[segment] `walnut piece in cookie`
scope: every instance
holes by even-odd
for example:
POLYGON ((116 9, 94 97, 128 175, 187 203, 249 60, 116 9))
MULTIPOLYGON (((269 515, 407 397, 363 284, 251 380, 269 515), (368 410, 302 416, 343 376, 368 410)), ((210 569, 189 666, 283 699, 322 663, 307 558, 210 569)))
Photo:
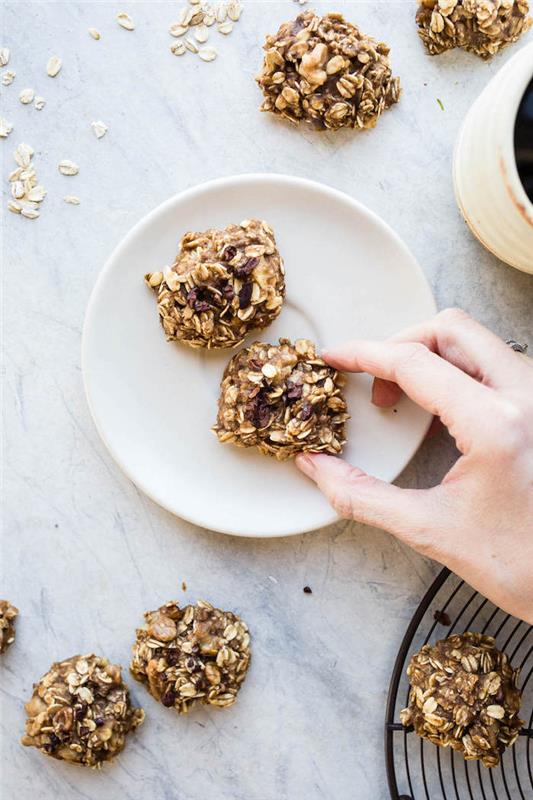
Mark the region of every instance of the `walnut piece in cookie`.
POLYGON ((170 601, 156 610, 144 613, 146 624, 137 630, 130 669, 136 679, 146 684, 151 695, 165 706, 174 708, 180 713, 187 713, 194 704, 199 703, 223 707, 232 705, 245 678, 251 657, 249 632, 246 624, 232 612, 219 610, 206 601, 199 601, 194 605, 186 605, 182 609, 176 601, 170 601))
POLYGON ((416 21, 419 29, 418 33, 430 55, 437 55, 455 47, 460 47, 485 59, 489 58, 508 45, 517 41, 521 35, 529 29, 533 23, 532 17, 528 17, 529 8, 527 0, 419 0, 416 21))
POLYGON ((293 344, 287 339, 280 339, 278 345, 257 342, 236 354, 227 366, 222 380, 217 420, 212 429, 222 443, 231 442, 242 447, 256 447, 263 453, 284 460, 306 451, 340 454, 345 441, 345 422, 349 417, 343 393, 344 377, 318 357, 313 343, 305 339, 299 339, 293 344))
POLYGON ((264 46, 265 53, 262 71, 257 80, 265 97, 261 110, 278 114, 295 123, 306 121, 321 129, 360 128, 373 128, 383 111, 398 101, 400 93, 400 79, 392 76, 388 55, 389 47, 365 35, 354 25, 344 20, 341 14, 333 13, 320 17, 311 10, 299 15, 296 20, 284 23, 275 35, 268 35, 264 46))
POLYGON ((193 347, 218 348, 229 348, 239 345, 250 330, 265 328, 277 317, 282 307, 285 291, 284 269, 272 229, 265 221, 253 219, 244 221, 239 225, 230 224, 225 229, 210 229, 204 232, 188 232, 182 238, 179 252, 173 265, 162 272, 150 273, 145 276, 146 284, 157 292, 159 315, 167 340, 178 340, 193 347))
POLYGON ((144 710, 132 706, 128 689, 122 680, 121 667, 95 655, 76 656, 51 665, 50 670, 35 684, 32 697, 25 706, 28 717, 25 734, 21 740, 23 745, 36 747, 45 754, 57 759, 97 768, 114 757, 124 748, 126 735, 144 721, 144 710))
POLYGON ((12 605, 8 600, 0 600, 0 653, 2 653, 14 642, 15 636, 15 619, 19 612, 17 608, 12 605))
POLYGON ((523 723, 518 717, 521 701, 518 685, 519 670, 513 670, 505 653, 497 649, 493 638, 479 633, 466 632, 437 642, 434 646, 427 644, 411 659, 407 671, 411 686, 408 707, 399 714, 404 726, 412 725, 418 735, 440 746, 449 747, 462 753, 466 760, 479 760, 487 767, 497 766, 504 748, 515 743, 523 723))

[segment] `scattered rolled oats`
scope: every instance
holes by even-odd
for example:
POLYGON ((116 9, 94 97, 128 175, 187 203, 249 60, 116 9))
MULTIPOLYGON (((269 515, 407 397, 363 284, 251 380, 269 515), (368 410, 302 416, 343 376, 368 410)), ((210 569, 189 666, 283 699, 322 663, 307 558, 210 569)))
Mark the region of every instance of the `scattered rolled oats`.
POLYGON ((10 57, 10 50, 7 48, 0 48, 0 67, 4 67, 5 66, 9 63, 10 57))
POLYGON ((91 126, 95 135, 98 139, 102 138, 106 133, 108 129, 107 125, 101 121, 95 121, 91 123, 91 126))
POLYGON ((288 339, 279 339, 279 346, 257 342, 236 354, 227 366, 222 380, 217 421, 212 429, 221 443, 230 442, 242 447, 255 447, 264 454, 274 456, 279 460, 285 460, 305 451, 339 454, 345 442, 344 424, 349 417, 345 400, 342 393, 345 378, 316 355, 315 346, 309 340, 299 339, 293 345, 288 339))
POLYGON ((184 42, 186 49, 195 54, 199 53, 199 49, 196 44, 193 40, 187 37, 184 42))
POLYGON ((15 641, 15 619, 19 612, 17 608, 12 605, 8 600, 0 600, 0 654, 5 652, 8 647, 15 641))
POLYGON ((88 31, 90 35, 94 40, 98 40, 102 37, 100 33, 96 28, 92 27, 88 29, 88 31))
POLYGON ((171 26, 169 30, 170 35, 176 37, 180 37, 185 34, 188 30, 188 26, 184 26, 176 23, 171 26))
POLYGON ((15 72, 11 70, 6 70, 2 75, 1 81, 4 86, 8 86, 12 84, 16 76, 15 72))
POLYGON ((66 176, 76 176, 79 172, 79 166, 70 160, 66 159, 60 162, 58 166, 60 173, 66 176))
POLYGON ((34 101, 35 94, 34 90, 30 88, 21 91, 19 95, 19 99, 22 104, 30 104, 34 101))
POLYGON ((284 299, 285 287, 283 263, 276 246, 273 230, 265 221, 244 220, 240 225, 229 224, 225 229, 210 229, 204 232, 188 232, 181 239, 179 252, 173 265, 162 272, 149 273, 145 277, 146 284, 157 293, 160 320, 168 340, 179 340, 193 347, 227 348, 239 345, 250 330, 266 328, 278 315, 284 299))
POLYGON ((9 122, 6 118, 0 116, 0 138, 7 138, 13 129, 13 124, 9 122))
POLYGON ((80 199, 76 196, 72 195, 68 195, 64 197, 64 201, 69 204, 78 205, 80 204, 80 199))
POLYGON ((533 24, 533 19, 528 16, 529 8, 527 0, 418 0, 419 6, 416 16, 420 36, 430 55, 437 55, 455 47, 461 47, 487 60, 505 47, 517 41, 533 24))
POLYGON ((187 713, 193 705, 200 703, 224 708, 233 704, 245 678, 251 657, 249 632, 246 624, 232 612, 217 609, 204 600, 181 608, 176 601, 171 601, 154 611, 145 613, 146 624, 137 630, 130 670, 136 679, 146 684, 151 695, 165 706, 174 708, 180 713, 187 713))
POLYGON ((119 25, 125 29, 132 32, 135 28, 133 21, 129 15, 129 14, 122 12, 117 15, 116 19, 119 25))
POLYGON ((217 56, 217 52, 212 48, 205 48, 200 50, 198 54, 201 59, 206 62, 210 62, 214 60, 217 56))
POLYGON ((25 706, 28 717, 25 734, 21 740, 23 745, 36 747, 43 753, 57 759, 97 768, 117 755, 124 747, 127 734, 139 726, 144 721, 144 710, 132 706, 127 685, 122 681, 121 667, 95 655, 76 656, 52 665, 50 669, 35 685, 32 697, 25 706))
POLYGON ((412 725, 418 735, 440 746, 449 747, 462 753, 466 760, 480 760, 487 768, 499 764, 501 752, 516 741, 523 723, 518 717, 521 701, 518 685, 519 670, 513 670, 505 653, 496 649, 494 638, 477 633, 467 632, 437 642, 434 646, 427 644, 411 658, 407 671, 411 686, 408 707, 399 714, 404 726, 412 725))
POLYGON ((46 195, 46 191, 43 186, 38 184, 37 177, 31 161, 34 153, 33 148, 29 145, 22 143, 17 147, 14 157, 18 167, 8 176, 11 184, 11 194, 14 199, 8 202, 8 210, 30 219, 38 218, 40 214, 38 205, 46 195))
POLYGON ((194 33, 195 39, 200 43, 206 43, 208 39, 209 35, 208 29, 205 25, 201 25, 196 28, 194 33))
POLYGON ((36 110, 40 111, 44 108, 46 104, 46 100, 42 97, 40 96, 36 96, 34 100, 34 105, 36 109, 36 110))
POLYGON ((48 76, 52 77, 56 77, 60 71, 62 67, 62 60, 57 56, 51 56, 47 63, 47 72, 48 76))
POLYGON ((310 10, 299 15, 295 21, 284 23, 275 35, 266 38, 263 68, 257 79, 265 97, 261 110, 278 114, 295 123, 305 120, 320 129, 373 128, 382 112, 398 101, 400 93, 400 79, 392 76, 388 55, 389 47, 365 35, 354 25, 345 21, 342 15, 333 13, 320 17, 310 10))

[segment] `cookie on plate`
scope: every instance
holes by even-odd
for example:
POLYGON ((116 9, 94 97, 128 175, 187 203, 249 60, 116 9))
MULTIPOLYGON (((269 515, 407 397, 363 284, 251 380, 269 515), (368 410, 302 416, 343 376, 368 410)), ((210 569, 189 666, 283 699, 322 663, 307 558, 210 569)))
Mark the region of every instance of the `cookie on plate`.
POLYGON ((15 620, 19 612, 17 608, 12 605, 8 600, 0 600, 0 654, 4 652, 15 640, 15 620))
POLYGON ((176 340, 197 348, 231 348, 239 345, 250 331, 267 327, 280 313, 285 293, 285 285, 283 261, 277 248, 273 231, 265 221, 252 219, 220 229, 212 229, 202 232, 188 232, 181 239, 180 250, 173 265, 162 272, 149 273, 145 277, 146 284, 157 293, 158 312, 167 340, 176 340))

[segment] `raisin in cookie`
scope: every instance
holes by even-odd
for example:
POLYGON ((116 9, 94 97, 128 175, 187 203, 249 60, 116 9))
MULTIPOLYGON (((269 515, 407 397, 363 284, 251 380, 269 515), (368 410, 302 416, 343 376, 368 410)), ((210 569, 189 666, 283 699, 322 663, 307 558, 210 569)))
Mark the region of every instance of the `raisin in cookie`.
POLYGON ((344 426, 349 416, 342 392, 344 377, 317 356, 314 344, 302 338, 293 344, 288 339, 279 339, 279 346, 257 342, 236 354, 227 366, 222 380, 217 421, 212 429, 222 443, 231 442, 242 447, 257 447, 262 453, 274 456, 279 460, 284 460, 304 451, 319 451, 335 454, 340 453, 345 442, 344 426))
POLYGON ((180 713, 187 713, 194 704, 200 703, 221 707, 232 705, 245 678, 250 660, 250 636, 246 624, 233 613, 215 608, 205 600, 181 608, 176 601, 171 601, 154 611, 145 613, 146 624, 137 630, 130 669, 134 677, 145 684, 151 695, 165 706, 174 708, 180 713))
POLYGON ((26 724, 26 733, 21 740, 23 745, 36 747, 43 753, 56 759, 97 768, 124 749, 127 734, 143 722, 144 710, 132 706, 128 689, 122 680, 121 667, 95 655, 73 657, 53 664, 48 672, 34 686, 33 696, 25 706, 28 717, 26 724))
POLYGON ((265 97, 261 110, 280 115, 295 123, 310 122, 318 129, 373 128, 383 111, 398 101, 400 93, 399 78, 392 76, 388 55, 389 47, 365 35, 354 25, 346 21, 341 14, 333 13, 320 17, 311 10, 298 16, 296 20, 284 23, 275 35, 268 35, 264 46, 265 53, 262 71, 257 80, 265 97))
POLYGON ((159 316, 167 339, 181 341, 193 347, 218 348, 231 348, 240 344, 250 330, 266 328, 280 314, 285 292, 284 266, 277 248, 273 231, 266 222, 254 219, 242 221, 240 225, 229 224, 225 229, 210 229, 204 232, 188 232, 182 238, 179 252, 173 265, 162 272, 149 273, 145 277, 146 282, 157 294, 159 316))

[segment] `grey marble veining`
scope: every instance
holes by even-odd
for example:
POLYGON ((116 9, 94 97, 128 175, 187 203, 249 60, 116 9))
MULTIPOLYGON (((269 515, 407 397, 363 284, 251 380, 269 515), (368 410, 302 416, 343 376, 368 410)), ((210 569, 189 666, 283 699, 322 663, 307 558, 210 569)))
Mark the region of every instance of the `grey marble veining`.
MULTIPOLYGON (((402 100, 370 133, 325 135, 295 129, 258 113, 259 93, 254 84, 263 36, 298 11, 294 2, 285 2, 247 2, 241 22, 227 39, 217 35, 218 60, 212 64, 170 55, 167 28, 176 18, 178 3, 6 2, 2 8, 3 45, 11 47, 15 84, 1 88, 2 113, 16 125, 12 137, 1 143, 3 188, 11 170, 14 146, 22 140, 34 146, 37 174, 48 190, 39 221, 29 221, 3 212, 5 413, 4 500, 1 592, 21 609, 16 643, 0 665, 1 727, 1 795, 4 800, 205 800, 380 800, 387 796, 382 749, 384 702, 394 656, 413 609, 438 568, 382 532, 347 522, 302 537, 265 541, 219 536, 170 516, 138 492, 111 461, 89 417, 80 374, 80 337, 85 307, 94 281, 110 251, 144 214, 172 194, 209 178, 241 172, 274 171, 317 179, 355 196, 387 220, 414 250, 442 306, 460 304, 503 336, 532 342, 533 279, 507 267, 485 252, 468 232, 454 204, 450 170, 453 142, 464 114, 487 80, 508 57, 507 53, 486 64, 462 52, 428 59, 417 39, 413 22, 414 2, 317 2, 318 10, 342 10, 366 31, 390 43, 393 67, 403 80, 402 100), (133 631, 143 612, 174 596, 189 600, 204 597, 242 613, 254 633, 254 660, 237 706, 224 712, 199 711, 182 720, 155 703, 131 680, 133 696, 146 707, 147 720, 117 762, 99 774, 59 764, 19 745, 24 720, 22 706, 36 680, 53 660, 92 649, 126 665, 133 631), (48 101, 43 112, 19 104, 17 93, 30 85, 48 101), (63 57, 63 70, 54 81, 46 76, 45 64, 52 53, 63 57), (120 29, 113 19, 120 10, 129 10, 137 26, 133 34, 120 29), (56 164, 67 157, 82 167, 76 178, 59 176, 56 164), (110 127, 107 136, 97 142, 89 125, 99 118, 110 127), (64 194, 80 195, 80 207, 65 205, 64 194), (90 25, 103 32, 99 43, 88 37, 90 25)), ((454 458, 453 444, 442 434, 426 442, 399 480, 402 485, 423 487, 438 481, 454 458)))

